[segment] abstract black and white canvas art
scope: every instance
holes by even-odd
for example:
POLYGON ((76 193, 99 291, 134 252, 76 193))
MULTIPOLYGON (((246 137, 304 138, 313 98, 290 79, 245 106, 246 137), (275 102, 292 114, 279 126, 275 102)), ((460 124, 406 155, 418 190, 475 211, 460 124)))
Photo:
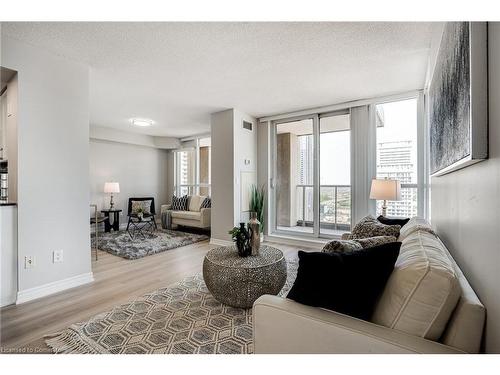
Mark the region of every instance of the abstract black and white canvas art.
POLYGON ((431 175, 439 175, 456 170, 483 159, 487 157, 487 125, 486 86, 487 69, 486 64, 486 39, 485 25, 477 25, 473 29, 470 22, 447 22, 444 28, 431 84, 429 90, 430 149, 431 153, 430 165, 431 175), (485 45, 483 49, 481 45, 472 46, 472 42, 485 45), (471 61, 474 61, 474 69, 471 69, 471 61))

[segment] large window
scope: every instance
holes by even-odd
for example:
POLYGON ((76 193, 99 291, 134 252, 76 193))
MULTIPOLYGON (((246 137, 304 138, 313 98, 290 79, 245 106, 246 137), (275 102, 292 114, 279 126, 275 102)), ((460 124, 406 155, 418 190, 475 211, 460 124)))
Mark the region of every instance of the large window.
POLYGON ((210 138, 200 138, 191 142, 195 146, 179 150, 174 151, 174 166, 175 170, 174 175, 175 176, 174 191, 177 196, 199 194, 199 195, 210 196, 211 180, 211 145, 210 138))
POLYGON ((319 124, 320 130, 320 233, 329 235, 350 230, 351 222, 351 204, 350 161, 351 157, 350 148, 350 118, 349 114, 340 114, 334 115, 320 116, 319 124))
MULTIPOLYGON (((417 98, 406 100, 386 103, 377 105, 377 112, 378 118, 376 135, 377 149, 377 178, 387 178, 401 181, 401 201, 388 201, 387 210, 388 216, 407 217, 416 216, 418 211, 418 172, 417 141, 418 137, 417 126, 417 98)), ((377 201, 377 214, 381 213, 382 201, 377 201)))
POLYGON ((349 231, 354 223, 368 213, 381 214, 383 201, 372 202, 369 198, 370 185, 372 177, 400 180, 402 200, 388 202, 388 216, 400 217, 425 216, 426 201, 424 152, 423 107, 420 94, 415 92, 415 96, 397 96, 370 101, 361 101, 355 106, 331 112, 317 112, 297 117, 271 118, 270 123, 273 140, 271 187, 269 196, 271 212, 270 233, 300 235, 312 237, 332 237, 349 231))
POLYGON ((303 118, 297 120, 276 122, 274 125, 275 133, 275 207, 276 231, 283 232, 299 233, 315 236, 330 236, 339 234, 349 230, 351 221, 350 151, 350 117, 347 111, 303 118))

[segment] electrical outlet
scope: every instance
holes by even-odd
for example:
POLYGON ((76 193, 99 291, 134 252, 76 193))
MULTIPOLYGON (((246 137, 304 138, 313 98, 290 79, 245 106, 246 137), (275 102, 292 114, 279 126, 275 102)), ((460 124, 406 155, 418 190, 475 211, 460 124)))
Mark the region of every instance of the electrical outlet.
POLYGON ((35 260, 34 256, 25 256, 25 269, 30 269, 34 267, 35 265, 35 260))
POLYGON ((63 262, 63 250, 57 250, 53 251, 53 263, 59 263, 63 262))

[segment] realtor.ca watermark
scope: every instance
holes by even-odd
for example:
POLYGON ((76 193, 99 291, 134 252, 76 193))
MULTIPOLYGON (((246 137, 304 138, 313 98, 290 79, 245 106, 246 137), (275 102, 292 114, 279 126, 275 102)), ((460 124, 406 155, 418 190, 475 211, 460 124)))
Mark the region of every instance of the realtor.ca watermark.
POLYGON ((9 348, 0 346, 0 354, 32 354, 43 353, 45 349, 38 347, 29 347, 13 348, 9 348))

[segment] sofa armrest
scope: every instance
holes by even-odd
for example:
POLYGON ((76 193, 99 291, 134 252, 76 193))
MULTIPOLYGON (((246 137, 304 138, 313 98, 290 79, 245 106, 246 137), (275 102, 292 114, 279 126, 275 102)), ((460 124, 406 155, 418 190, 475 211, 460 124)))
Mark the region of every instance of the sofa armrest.
POLYGON ((162 213, 166 211, 171 209, 171 204, 163 204, 165 205, 161 205, 160 213, 162 213))
POLYGON ((207 228, 211 226, 211 208, 203 208, 200 210, 201 214, 201 225, 203 228, 207 228))
POLYGON ((286 353, 290 354, 307 353, 313 354, 382 353, 432 353, 441 354, 464 353, 459 350, 442 344, 358 319, 328 310, 303 305, 288 299, 269 295, 264 295, 255 301, 253 308, 253 328, 254 350, 256 354, 271 354, 286 353))

